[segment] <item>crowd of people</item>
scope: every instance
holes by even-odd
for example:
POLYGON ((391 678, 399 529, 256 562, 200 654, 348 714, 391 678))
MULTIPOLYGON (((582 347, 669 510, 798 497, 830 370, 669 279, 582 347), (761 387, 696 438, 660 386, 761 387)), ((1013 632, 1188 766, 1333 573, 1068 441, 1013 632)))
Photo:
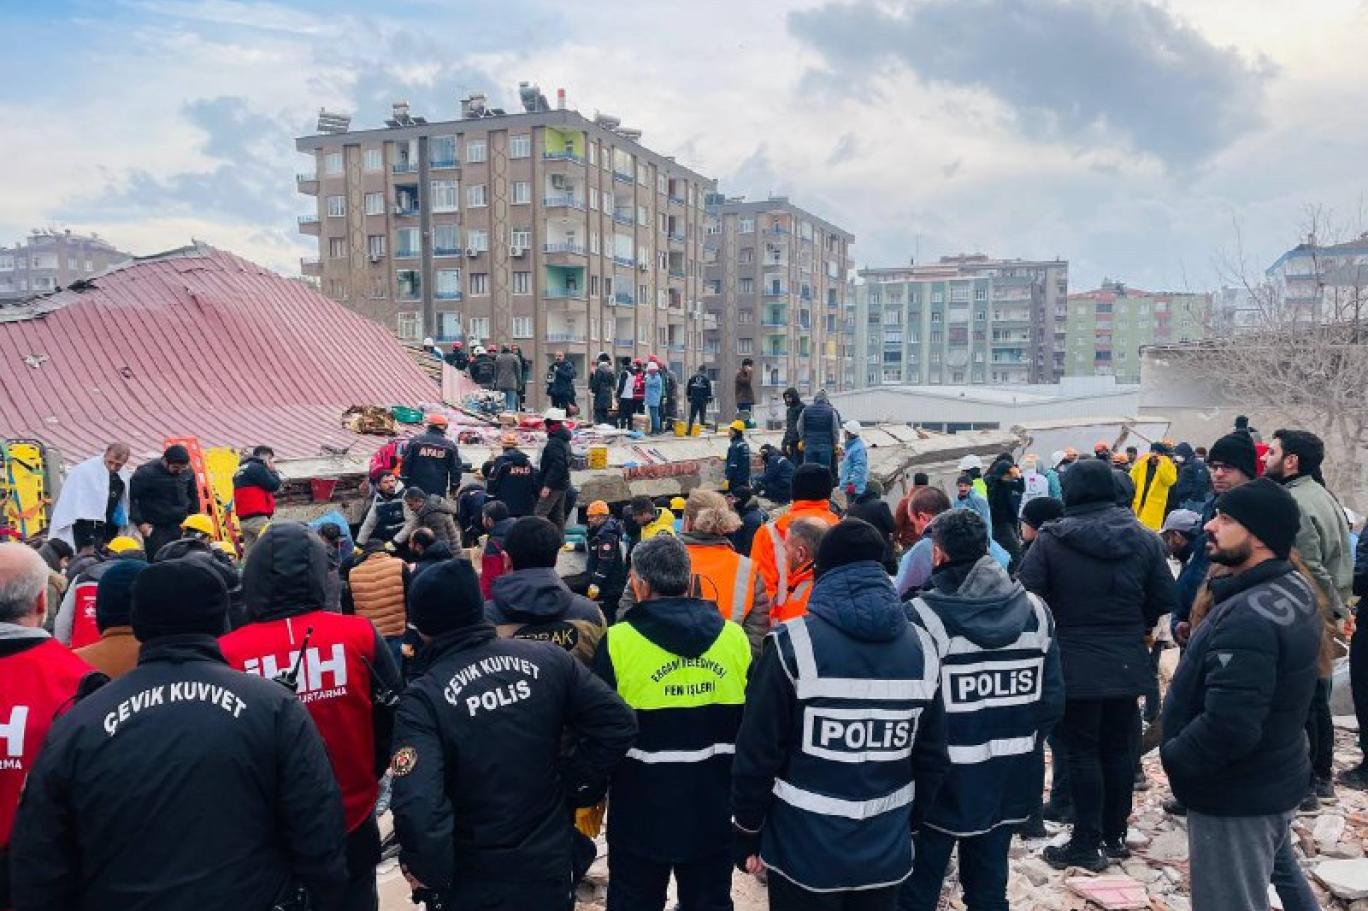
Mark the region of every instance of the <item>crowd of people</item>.
MULTIPOLYGON (((1100 872, 1130 856, 1126 837, 1146 724, 1163 731, 1158 750, 1174 796, 1165 809, 1186 816, 1194 910, 1265 908, 1270 884, 1288 911, 1317 907, 1293 853, 1290 823, 1296 811, 1334 799, 1328 698, 1332 642, 1368 583, 1368 559, 1322 475, 1324 442, 1302 429, 1277 430, 1266 444, 1246 422, 1205 448, 1155 440, 1144 454, 1099 442, 1092 454, 966 456, 948 490, 919 475, 895 505, 871 471, 859 424, 842 422, 821 393, 806 406, 791 389, 789 429, 753 468, 744 419, 732 424, 723 490, 586 505, 585 571, 558 571, 574 515, 564 399, 545 413, 549 441, 535 466, 511 433, 471 480, 441 416, 370 473, 371 502, 357 530, 274 519, 281 479, 269 446, 254 450, 234 479, 246 553, 240 561, 215 543, 179 446, 128 474, 122 443, 72 470, 99 495, 37 547, 0 543, 0 908, 377 908, 378 816, 391 812, 400 863, 417 900, 431 907, 567 911, 606 831, 610 911, 663 910, 672 876, 682 911, 730 908, 733 869, 764 878, 772 909, 935 909, 953 853, 969 909, 1005 908, 1010 841, 1043 837, 1046 818, 1071 825, 1068 842, 1039 849, 1050 866, 1100 872), (1166 639, 1184 650, 1162 704, 1156 664, 1166 639)), ((1368 731, 1368 634, 1353 632, 1351 662, 1360 731, 1368 731)), ((1368 787, 1368 760, 1339 781, 1368 787)))

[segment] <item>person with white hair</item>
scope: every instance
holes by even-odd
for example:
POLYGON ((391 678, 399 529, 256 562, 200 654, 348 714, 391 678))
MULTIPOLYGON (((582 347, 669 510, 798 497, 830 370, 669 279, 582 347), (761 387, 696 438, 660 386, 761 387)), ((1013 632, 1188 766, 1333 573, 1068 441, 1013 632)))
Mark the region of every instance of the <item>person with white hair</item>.
POLYGON ((52 513, 49 536, 63 541, 78 551, 91 546, 106 544, 119 534, 120 528, 128 523, 129 509, 128 491, 133 469, 127 467, 131 452, 128 443, 114 442, 108 445, 102 455, 90 457, 71 468, 63 484, 52 513))

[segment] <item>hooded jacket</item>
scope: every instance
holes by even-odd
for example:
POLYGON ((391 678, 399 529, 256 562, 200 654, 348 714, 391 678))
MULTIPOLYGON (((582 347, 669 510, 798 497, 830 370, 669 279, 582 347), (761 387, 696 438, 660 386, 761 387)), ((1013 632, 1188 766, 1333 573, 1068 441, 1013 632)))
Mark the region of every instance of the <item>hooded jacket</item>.
POLYGON ((540 482, 542 487, 548 488, 553 492, 568 489, 570 485, 571 455, 570 446, 571 434, 568 428, 561 424, 548 432, 546 443, 542 451, 539 468, 540 482))
POLYGON ((764 462, 763 471, 756 492, 777 504, 785 504, 790 501, 792 480, 796 469, 792 461, 777 451, 773 451, 764 462))
POLYGON ((244 568, 243 586, 248 616, 247 625, 220 638, 219 645, 230 666, 268 679, 293 668, 306 635, 309 643, 299 667, 296 691, 322 735, 342 796, 347 831, 353 831, 371 815, 378 792, 377 782, 387 766, 393 712, 375 704, 375 693, 401 690, 400 673, 374 625, 363 617, 334 613, 326 609, 328 561, 327 547, 308 526, 297 523, 276 523, 260 538, 244 568))
POLYGON ((1193 504, 1201 504, 1211 491, 1211 480, 1209 471, 1205 463, 1197 459, 1192 446, 1186 442, 1180 442, 1175 448, 1175 454, 1184 459, 1178 469, 1177 483, 1169 490, 1171 508, 1194 508, 1193 504))
POLYGON ((1044 524, 1022 563, 1019 578, 1026 589, 1044 598, 1054 615, 1068 699, 1098 699, 1134 697, 1150 691, 1154 682, 1144 638, 1159 618, 1176 607, 1176 589, 1162 542, 1155 533, 1141 525, 1129 509, 1115 505, 1115 489, 1110 466, 1099 460, 1082 460, 1064 478, 1065 518, 1044 524))
POLYGON ((458 510, 444 498, 436 494, 429 494, 417 510, 410 510, 406 507, 408 518, 404 527, 394 538, 397 543, 407 542, 417 528, 424 527, 429 529, 454 552, 461 547, 461 538, 455 519, 458 510))
POLYGON ((940 666, 930 638, 907 620, 885 573, 876 561, 862 561, 828 570, 816 580, 806 615, 776 627, 753 673, 733 768, 732 809, 735 827, 761 836, 760 856, 771 872, 814 892, 851 891, 900 883, 912 867, 911 834, 932 804, 948 766, 944 709, 938 693, 940 666))
POLYGON ((996 528, 1002 525, 1008 525, 1015 529, 1019 514, 1021 501, 1025 491, 1025 480, 1020 477, 1012 478, 1009 474, 1014 464, 1010 459, 1003 458, 994 462, 989 468, 984 478, 987 490, 987 499, 991 521, 990 528, 996 528))
POLYGON ((597 527, 590 526, 586 570, 589 575, 591 584, 598 586, 604 604, 615 605, 625 589, 628 566, 625 559, 624 540, 625 533, 621 523, 611 516, 597 527))
POLYGON ((605 631, 606 621, 598 605, 589 599, 571 592, 554 569, 537 567, 509 572, 495 580, 491 589, 492 597, 485 605, 485 615, 501 637, 551 642, 571 654, 587 667, 592 660, 605 631))
POLYGON ((664 378, 658 369, 653 371, 647 370, 645 385, 645 400, 647 407, 660 407, 664 392, 664 378))
POLYGON ((790 387, 782 394, 786 406, 785 415, 785 426, 782 444, 786 447, 795 446, 800 438, 798 427, 799 420, 806 406, 795 388, 790 387))
POLYGON ((240 520, 260 516, 270 517, 275 514, 275 494, 281 489, 282 481, 278 473, 267 466, 263 458, 247 457, 232 478, 234 493, 233 508, 240 520))
POLYGON ((1178 470, 1170 457, 1160 454, 1153 465, 1148 457, 1139 459, 1130 472, 1130 477, 1135 489, 1132 508, 1143 525, 1157 532, 1162 526, 1166 511, 1170 489, 1178 480, 1178 470))
POLYGON ((738 553, 744 556, 750 556, 752 544, 757 530, 770 518, 753 497, 748 499, 743 503, 737 503, 736 507, 741 520, 741 525, 731 536, 732 543, 738 553))
POLYGON ((246 619, 240 573, 227 555, 211 547, 207 541, 191 538, 180 538, 165 545, 156 553, 153 562, 164 562, 170 560, 196 560, 206 565, 222 579, 230 597, 228 619, 230 628, 238 628, 246 619))
POLYGON ((589 390, 595 408, 604 409, 610 408, 613 402, 616 378, 611 367, 605 362, 600 362, 591 373, 589 380, 589 390))
POLYGON ((1043 754, 1036 748, 1064 713, 1064 686, 1052 619, 1043 601, 1029 594, 991 557, 986 555, 971 563, 945 565, 932 576, 932 586, 906 607, 909 619, 928 630, 942 658, 942 697, 945 702, 951 769, 926 817, 926 826, 960 837, 982 834, 1000 825, 1020 823, 1038 806, 1043 780, 1043 754))
POLYGON ((439 540, 423 550, 423 552, 414 559, 410 571, 410 582, 414 581, 426 571, 439 563, 455 558, 455 555, 445 540, 439 540))
POLYGON ((856 496, 863 493, 869 479, 869 465, 867 445, 861 437, 856 435, 849 440, 839 466, 839 485, 841 489, 856 496))
POLYGON ((899 570, 894 545, 895 523, 891 509, 881 497, 866 489, 851 501, 846 511, 846 517, 860 519, 867 522, 878 530, 884 538, 885 545, 882 563, 887 573, 894 574, 899 570))

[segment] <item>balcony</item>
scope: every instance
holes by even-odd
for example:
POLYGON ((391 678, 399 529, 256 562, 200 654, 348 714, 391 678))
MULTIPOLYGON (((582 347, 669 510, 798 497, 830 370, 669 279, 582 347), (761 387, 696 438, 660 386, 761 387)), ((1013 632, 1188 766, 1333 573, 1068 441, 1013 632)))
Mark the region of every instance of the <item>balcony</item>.
POLYGON ((668 234, 668 240, 672 243, 677 243, 682 244, 686 242, 686 238, 684 234, 676 231, 670 231, 668 234))
POLYGON ((632 257, 626 257, 614 255, 613 258, 614 265, 630 269, 636 267, 636 260, 632 257))
POLYGON ((669 278, 683 280, 686 276, 685 272, 681 269, 669 268, 668 273, 669 278))
POLYGON ((437 257, 456 257, 461 256, 463 252, 461 248, 457 247, 453 248, 440 246, 436 246, 433 250, 433 255, 437 257))
POLYGON ((568 208, 583 211, 585 208, 585 203, 583 199, 566 194, 544 197, 543 202, 543 207, 548 208, 568 208))
POLYGON ((409 174, 418 173, 419 167, 416 162, 401 162, 392 165, 391 170, 392 174, 409 174))
POLYGON ((619 171, 615 169, 613 173, 614 180, 632 185, 635 181, 635 176, 631 173, 619 171))
POLYGON ((419 207, 415 204, 395 204, 392 209, 392 213, 396 216, 405 217, 416 217, 419 213, 419 207))
POLYGON ((462 293, 459 291, 444 291, 438 290, 433 297, 437 300, 450 301, 458 301, 462 300, 462 293))
POLYGON ((296 175, 297 189, 298 192, 310 195, 317 195, 319 188, 319 182, 316 174, 308 174, 300 173, 296 175))
POLYGON ((788 323, 787 319, 776 315, 764 315, 760 321, 760 326, 767 328, 788 328, 788 323))
POLYGON ((718 316, 716 312, 712 311, 706 311, 703 316, 704 327, 714 329, 718 326, 718 316))
POLYGON ((616 209, 612 214, 612 220, 617 224, 628 226, 635 226, 635 221, 634 213, 629 210, 623 209, 616 209))
POLYGON ((674 195, 668 195, 668 203, 675 205, 683 206, 687 205, 686 199, 682 197, 674 195))
POLYGON ((583 165, 586 163, 584 159, 574 154, 572 151, 567 150, 565 151, 543 151, 542 158, 545 161, 565 161, 583 165))
POLYGON ((615 292, 611 299, 612 305, 623 307, 631 307, 635 306, 635 301, 632 294, 625 292, 615 292))
POLYGON ((416 248, 396 248, 393 253, 393 259, 414 259, 421 256, 421 251, 416 248))
POLYGON ((320 220, 317 215, 304 215, 298 217, 298 227, 301 233, 315 236, 319 236, 321 231, 320 220))
POLYGON ((458 160, 454 158, 447 158, 430 160, 429 165, 430 169, 452 169, 457 168, 461 165, 458 160))
POLYGON ((317 257, 305 257, 300 260, 301 275, 310 276, 319 276, 321 273, 321 260, 317 257))
POLYGON ((614 338, 613 343, 615 347, 632 348, 635 346, 635 340, 629 337, 627 338, 614 338))
POLYGON ((790 350, 786 347, 769 347, 761 352, 761 358, 780 358, 787 357, 790 350))
POLYGON ((782 260, 768 259, 763 262, 763 271, 774 271, 787 269, 789 264, 787 260, 782 260))
POLYGON ((550 300, 585 300, 585 294, 583 290, 572 288, 548 288, 542 292, 543 298, 550 300))
POLYGON ((704 355, 715 356, 720 353, 720 344, 716 342, 705 342, 702 348, 702 352, 704 355))
POLYGON ((766 286, 763 290, 764 297, 783 297, 789 295, 789 290, 784 286, 766 286))
POLYGON ((788 229, 778 225, 773 225, 761 232, 763 235, 774 236, 789 236, 791 233, 788 229))
POLYGON ((585 343, 586 337, 583 333, 573 332, 547 332, 545 335, 545 341, 549 343, 585 343))
POLYGON ((543 245, 543 254, 566 254, 585 255, 587 249, 579 244, 562 242, 564 243, 548 243, 543 245))

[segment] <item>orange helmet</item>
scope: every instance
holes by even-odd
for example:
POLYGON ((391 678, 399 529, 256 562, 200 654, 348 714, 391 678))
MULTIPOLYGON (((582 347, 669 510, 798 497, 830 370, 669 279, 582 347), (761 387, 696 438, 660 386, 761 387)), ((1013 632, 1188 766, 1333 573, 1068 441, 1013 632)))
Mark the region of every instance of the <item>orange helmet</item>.
POLYGON ((449 424, 449 420, 445 415, 438 413, 433 413, 425 416, 424 421, 427 426, 434 427, 447 428, 449 424))
POLYGON ((1105 441, 1100 440, 1094 444, 1093 449, 1095 453, 1105 451, 1111 451, 1111 446, 1105 441))
POLYGON ((589 504, 587 511, 587 516, 606 516, 610 514, 610 510, 608 504, 602 500, 596 500, 589 504))

